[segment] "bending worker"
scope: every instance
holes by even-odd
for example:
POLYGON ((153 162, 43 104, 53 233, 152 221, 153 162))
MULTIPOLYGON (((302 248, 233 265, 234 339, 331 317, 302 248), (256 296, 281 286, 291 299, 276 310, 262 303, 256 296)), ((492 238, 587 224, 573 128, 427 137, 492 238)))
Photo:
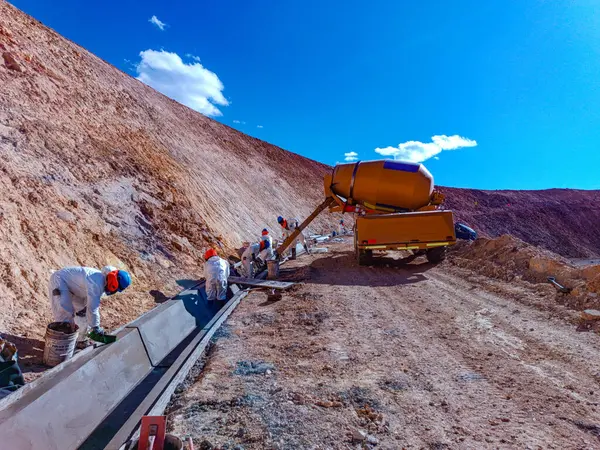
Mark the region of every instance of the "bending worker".
POLYGON ((228 278, 230 274, 230 268, 229 263, 222 258, 219 257, 215 249, 211 248, 205 252, 204 258, 206 262, 204 266, 204 275, 206 282, 205 287, 208 301, 220 300, 225 302, 226 298, 228 282, 228 278))
POLYGON ((105 333, 100 324, 100 299, 106 295, 110 296, 127 288, 131 283, 131 278, 128 272, 107 265, 102 270, 86 267, 67 267, 53 273, 50 278, 49 287, 49 293, 54 321, 67 323, 71 324, 72 330, 75 322, 75 314, 85 312, 87 328, 91 328, 96 333, 101 335, 105 333))
MULTIPOLYGON (((288 221, 280 216, 276 219, 282 228, 284 240, 292 234, 299 226, 298 221, 294 219, 295 220, 288 221)), ((300 232, 297 238, 290 244, 291 250, 291 259, 296 259, 296 248, 298 241, 302 244, 307 254, 310 254, 305 238, 302 232, 300 232)))
POLYGON ((263 244, 263 250, 264 248, 263 240, 262 242, 251 243, 246 247, 241 257, 242 261, 242 275, 247 278, 254 278, 257 269, 260 269, 264 262, 260 258, 261 248, 261 244, 263 244))

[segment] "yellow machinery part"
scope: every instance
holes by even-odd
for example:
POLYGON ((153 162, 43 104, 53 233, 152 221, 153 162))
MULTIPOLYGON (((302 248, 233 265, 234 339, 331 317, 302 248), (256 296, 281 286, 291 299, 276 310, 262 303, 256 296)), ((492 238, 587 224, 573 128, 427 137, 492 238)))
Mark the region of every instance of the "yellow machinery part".
POLYGON ((411 211, 425 207, 431 203, 433 188, 433 177, 423 165, 390 160, 378 160, 380 161, 359 162, 351 164, 343 164, 335 166, 332 175, 325 178, 325 184, 326 196, 328 191, 345 200, 352 205, 362 205, 370 209, 387 212, 411 211))

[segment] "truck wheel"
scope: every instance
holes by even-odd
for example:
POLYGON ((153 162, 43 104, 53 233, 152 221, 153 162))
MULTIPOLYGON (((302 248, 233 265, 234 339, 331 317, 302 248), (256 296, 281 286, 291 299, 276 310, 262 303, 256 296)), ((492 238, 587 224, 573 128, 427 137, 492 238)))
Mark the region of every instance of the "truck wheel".
POLYGON ((372 250, 363 250, 357 249, 357 258, 359 266, 366 265, 370 264, 372 260, 372 250))
POLYGON ((427 258, 430 263, 438 263, 444 260, 446 255, 446 248, 445 246, 443 247, 438 247, 427 250, 426 254, 427 258))

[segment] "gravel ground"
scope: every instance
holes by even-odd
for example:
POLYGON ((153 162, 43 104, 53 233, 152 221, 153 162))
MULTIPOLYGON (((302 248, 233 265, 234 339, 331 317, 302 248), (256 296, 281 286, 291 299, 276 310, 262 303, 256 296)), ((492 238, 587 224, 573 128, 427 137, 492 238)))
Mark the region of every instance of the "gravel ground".
POLYGON ((330 246, 330 253, 305 257, 286 267, 284 277, 301 282, 275 302, 268 302, 266 293, 253 291, 234 313, 207 358, 205 369, 171 407, 169 419, 173 433, 192 436, 198 448, 260 449, 265 448, 376 448, 479 449, 483 448, 572 449, 600 448, 600 416, 597 397, 600 369, 597 334, 575 332, 574 313, 557 304, 549 290, 521 281, 508 283, 474 274, 447 262, 435 267, 418 259, 406 266, 385 258, 375 267, 357 267, 349 243, 330 246))

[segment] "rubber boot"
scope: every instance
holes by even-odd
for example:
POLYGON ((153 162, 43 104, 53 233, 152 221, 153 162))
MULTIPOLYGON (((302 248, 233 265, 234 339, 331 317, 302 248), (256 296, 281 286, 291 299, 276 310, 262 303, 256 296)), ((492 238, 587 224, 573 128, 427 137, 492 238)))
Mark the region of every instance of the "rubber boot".
POLYGON ((291 250, 291 258, 289 259, 293 260, 296 260, 296 249, 294 246, 291 250))

